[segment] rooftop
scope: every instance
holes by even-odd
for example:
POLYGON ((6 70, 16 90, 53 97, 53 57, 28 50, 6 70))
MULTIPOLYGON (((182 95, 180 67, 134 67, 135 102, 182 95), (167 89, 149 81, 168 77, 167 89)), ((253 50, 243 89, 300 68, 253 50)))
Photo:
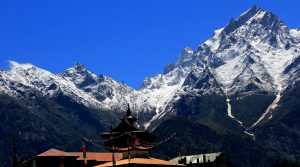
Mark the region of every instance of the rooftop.
MULTIPOLYGON (((92 152, 86 152, 87 161, 88 160, 92 160, 105 162, 112 161, 112 153, 108 153, 92 152)), ((77 160, 83 160, 83 153, 81 152, 70 152, 73 154, 78 156, 77 160)), ((122 157, 122 153, 115 153, 114 156, 115 160, 121 160, 123 156, 122 157)))
POLYGON ((59 150, 52 148, 36 156, 39 157, 44 157, 48 156, 46 157, 53 156, 60 156, 58 157, 64 156, 64 157, 66 156, 77 157, 77 155, 70 153, 59 150))
MULTIPOLYGON (((184 166, 186 165, 178 164, 177 164, 173 162, 162 160, 154 158, 133 158, 131 159, 125 159, 117 161, 116 162, 116 166, 121 166, 130 164, 141 165, 149 165, 166 166, 184 166)), ((107 167, 112 166, 112 162, 109 162, 105 163, 94 167, 107 167)))

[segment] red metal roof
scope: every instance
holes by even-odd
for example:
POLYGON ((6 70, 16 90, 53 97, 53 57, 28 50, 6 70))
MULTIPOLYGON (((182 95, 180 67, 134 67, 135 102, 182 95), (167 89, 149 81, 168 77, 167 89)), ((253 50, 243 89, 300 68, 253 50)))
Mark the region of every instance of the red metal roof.
MULTIPOLYGON (((92 152, 87 152, 86 154, 87 160, 95 160, 101 162, 107 162, 112 161, 112 153, 108 153, 92 152)), ((83 153, 81 152, 69 152, 74 155, 79 156, 77 159, 78 160, 83 160, 83 153)), ((122 157, 122 153, 115 153, 115 155, 114 156, 116 161, 121 160, 123 156, 122 157)))
POLYGON ((76 157, 77 155, 70 153, 59 150, 52 148, 48 150, 36 156, 39 156, 37 157, 52 156, 69 156, 76 157))
MULTIPOLYGON (((153 158, 133 158, 129 161, 128 159, 124 159, 116 162, 116 166, 122 166, 130 164, 136 164, 145 165, 149 165, 166 166, 186 166, 181 164, 176 164, 176 163, 159 159, 153 158)), ((112 162, 108 162, 97 166, 94 167, 108 167, 112 166, 112 162)))
MULTIPOLYGON (((57 156, 61 157, 62 156, 67 157, 65 156, 72 157, 78 157, 77 160, 83 160, 83 153, 81 152, 66 152, 52 148, 36 156, 38 157, 42 157, 57 156)), ((101 162, 107 162, 112 161, 112 153, 107 153, 109 152, 104 153, 98 152, 86 152, 87 161, 88 160, 93 160, 101 162)), ((115 155, 114 156, 116 161, 121 160, 123 156, 123 154, 121 153, 115 153, 115 155)))

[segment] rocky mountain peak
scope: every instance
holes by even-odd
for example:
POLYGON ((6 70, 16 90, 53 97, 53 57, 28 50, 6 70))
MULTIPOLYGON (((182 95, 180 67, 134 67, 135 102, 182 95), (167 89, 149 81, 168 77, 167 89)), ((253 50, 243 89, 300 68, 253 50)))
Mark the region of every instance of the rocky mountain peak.
POLYGON ((65 78, 75 83, 77 86, 82 87, 89 85, 97 84, 96 83, 97 76, 88 70, 84 65, 77 62, 76 65, 68 69, 60 75, 65 78))
MULTIPOLYGON (((221 34, 221 38, 223 39, 227 37, 229 35, 233 33, 237 33, 246 35, 250 35, 255 36, 260 35, 263 33, 268 32, 271 34, 280 34, 283 30, 283 32, 287 31, 287 28, 283 22, 274 14, 256 6, 254 6, 240 16, 239 18, 235 19, 231 19, 227 26, 224 28, 221 34)), ((268 36, 271 38, 274 36, 270 35, 268 36)))
POLYGON ((86 71, 87 69, 84 65, 79 62, 77 62, 73 68, 79 71, 86 71))
POLYGON ((82 64, 79 62, 77 62, 74 66, 68 69, 67 69, 65 73, 75 73, 83 75, 91 74, 90 73, 86 67, 82 64))

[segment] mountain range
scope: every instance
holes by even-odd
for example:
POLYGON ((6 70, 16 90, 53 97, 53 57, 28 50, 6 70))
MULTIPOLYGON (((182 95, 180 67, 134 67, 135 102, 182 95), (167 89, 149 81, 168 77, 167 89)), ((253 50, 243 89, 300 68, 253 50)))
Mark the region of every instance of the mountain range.
POLYGON ((54 74, 30 64, 21 64, 14 61, 10 62, 10 70, 0 70, 0 115, 1 135, 0 144, 4 149, 0 153, 1 164, 9 164, 10 143, 11 137, 16 136, 20 154, 26 157, 53 147, 69 150, 80 149, 80 142, 83 137, 99 138, 98 133, 109 129, 109 127, 118 123, 118 117, 126 111, 128 103, 138 120, 139 127, 153 132, 161 139, 176 131, 181 142, 175 143, 166 143, 166 147, 156 148, 154 155, 170 158, 177 155, 179 146, 184 154, 193 154, 218 151, 225 151, 237 166, 269 166, 274 160, 283 159, 296 160, 300 158, 300 106, 299 102, 300 98, 300 29, 289 29, 280 18, 271 12, 254 6, 236 19, 232 19, 225 27, 215 31, 211 37, 193 50, 188 47, 184 48, 176 62, 165 67, 164 72, 145 79, 140 89, 136 90, 107 76, 94 74, 83 65, 79 63, 59 74, 54 74))

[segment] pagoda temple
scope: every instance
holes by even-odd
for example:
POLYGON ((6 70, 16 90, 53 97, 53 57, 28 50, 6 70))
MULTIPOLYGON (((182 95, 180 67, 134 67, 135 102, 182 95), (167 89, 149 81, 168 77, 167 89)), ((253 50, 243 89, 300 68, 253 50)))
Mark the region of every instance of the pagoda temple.
POLYGON ((128 153, 128 157, 131 153, 131 157, 136 156, 147 155, 154 147, 154 143, 153 143, 156 138, 156 136, 146 131, 142 131, 138 128, 136 123, 137 119, 131 115, 131 112, 129 104, 128 107, 126 114, 121 118, 121 122, 120 123, 117 127, 113 128, 108 132, 105 132, 100 134, 101 136, 104 140, 104 145, 108 150, 112 151, 128 153))
POLYGON ((137 119, 132 116, 129 105, 128 106, 127 113, 122 117, 119 125, 114 128, 111 128, 110 131, 106 132, 100 134, 104 141, 104 146, 113 153, 90 152, 86 152, 85 157, 83 152, 66 152, 59 150, 55 149, 51 149, 45 152, 31 158, 21 163, 18 167, 27 167, 31 166, 42 167, 48 167, 46 166, 57 167, 67 166, 80 167, 84 166, 87 167, 106 167, 121 166, 150 167, 168 166, 170 167, 181 166, 185 166, 185 165, 172 162, 151 157, 149 153, 155 147, 154 141, 156 138, 156 136, 146 131, 139 130, 139 129, 136 123, 137 119))

